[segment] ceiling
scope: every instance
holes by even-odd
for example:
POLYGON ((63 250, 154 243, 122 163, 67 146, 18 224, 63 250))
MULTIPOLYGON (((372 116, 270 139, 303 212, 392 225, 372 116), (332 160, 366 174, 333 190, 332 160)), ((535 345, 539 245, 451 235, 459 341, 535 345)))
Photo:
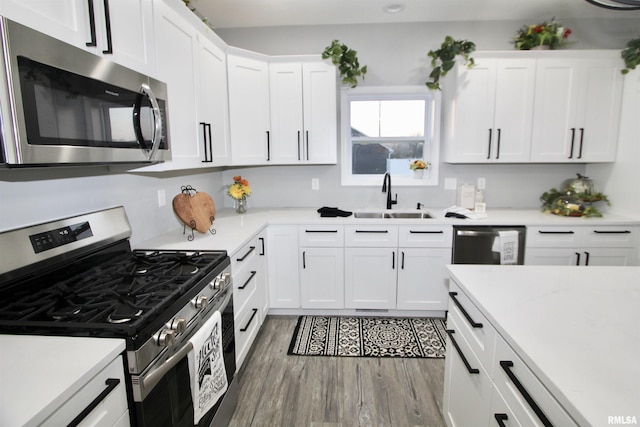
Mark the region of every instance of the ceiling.
POLYGON ((528 22, 533 19, 545 20, 555 16, 558 20, 581 18, 640 18, 640 11, 613 11, 597 7, 584 0, 190 0, 190 7, 195 8, 197 14, 206 18, 213 28, 253 27, 276 26, 383 23, 512 20, 528 22), (386 12, 384 8, 401 9, 395 13, 386 12))

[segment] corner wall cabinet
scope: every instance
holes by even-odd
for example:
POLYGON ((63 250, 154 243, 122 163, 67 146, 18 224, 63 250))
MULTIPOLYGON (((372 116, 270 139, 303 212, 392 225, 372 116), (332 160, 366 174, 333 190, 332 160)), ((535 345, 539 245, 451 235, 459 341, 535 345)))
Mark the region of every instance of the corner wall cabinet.
POLYGON ((449 105, 455 105, 445 116, 447 121, 445 127, 446 161, 457 163, 484 163, 501 162, 505 163, 528 162, 530 147, 534 100, 534 92, 535 60, 531 58, 481 58, 477 58, 477 65, 470 69, 463 66, 457 67, 455 87, 447 91, 449 105))
POLYGON ((618 131, 622 102, 623 75, 619 72, 623 64, 618 51, 564 50, 550 51, 479 52, 475 56, 477 65, 470 69, 458 64, 453 80, 444 83, 444 130, 445 161, 451 163, 572 163, 614 162, 616 158, 618 131))
POLYGON ((154 41, 153 4, 152 0, 113 0, 109 2, 78 0, 67 0, 30 2, 18 0, 3 0, 0 4, 0 15, 47 34, 55 38, 88 51, 145 74, 156 76, 156 67, 154 41))
POLYGON ((527 227, 525 258, 525 265, 580 265, 584 266, 595 265, 626 266, 634 264, 635 247, 637 243, 639 231, 637 226, 576 226, 572 227, 544 226, 527 227))
POLYGON ((228 73, 229 111, 232 165, 261 165, 270 163, 272 154, 271 145, 269 82, 269 71, 267 57, 259 54, 234 48, 229 48, 227 57, 228 73))
POLYGON ((585 58, 581 57, 573 58, 569 55, 564 58, 545 58, 537 61, 536 80, 536 97, 531 160, 535 162, 610 162, 615 161, 621 106, 623 76, 619 73, 623 63, 618 54, 600 52, 597 56, 585 58))
POLYGON ((299 164, 303 163, 316 164, 337 163, 336 74, 335 66, 323 61, 319 57, 311 56, 296 60, 296 57, 272 57, 269 64, 270 86, 270 102, 272 149, 271 161, 275 164, 299 164))

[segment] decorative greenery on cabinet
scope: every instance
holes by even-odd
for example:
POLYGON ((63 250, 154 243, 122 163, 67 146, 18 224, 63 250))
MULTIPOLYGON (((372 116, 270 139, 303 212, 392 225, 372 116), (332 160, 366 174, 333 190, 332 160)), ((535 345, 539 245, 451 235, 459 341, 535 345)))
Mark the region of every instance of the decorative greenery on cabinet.
POLYGON ((467 40, 455 40, 450 36, 446 36, 439 50, 432 50, 428 52, 428 56, 432 58, 431 65, 433 68, 429 76, 431 80, 426 83, 427 87, 432 90, 441 90, 439 82, 440 77, 444 77, 455 65, 455 58, 459 55, 463 57, 466 66, 471 69, 475 64, 474 60, 470 55, 476 48, 475 43, 467 40))
POLYGON ((325 48, 322 54, 322 58, 325 59, 330 58, 333 64, 338 66, 338 69, 342 78, 342 82, 351 86, 351 88, 355 88, 358 83, 358 77, 363 79, 367 71, 367 66, 360 67, 356 51, 350 48, 338 40, 333 40, 331 44, 325 48))
POLYGON ((621 72, 623 74, 627 74, 631 70, 635 70, 636 66, 640 65, 640 38, 630 40, 627 44, 627 46, 621 53, 622 58, 625 62, 626 68, 622 69, 621 72))

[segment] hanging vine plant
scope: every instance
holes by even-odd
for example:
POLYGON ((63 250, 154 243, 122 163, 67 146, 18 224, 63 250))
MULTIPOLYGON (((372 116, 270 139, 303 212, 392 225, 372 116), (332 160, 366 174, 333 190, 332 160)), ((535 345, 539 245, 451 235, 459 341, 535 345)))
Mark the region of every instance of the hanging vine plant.
POLYGON ((358 83, 358 77, 363 79, 367 71, 367 66, 360 67, 360 66, 357 56, 357 51, 353 50, 338 40, 333 40, 331 44, 325 48, 322 54, 323 59, 331 58, 332 63, 338 66, 338 69, 342 78, 342 84, 348 84, 352 88, 356 87, 358 83))
POLYGON ((640 65, 640 38, 629 40, 626 49, 622 50, 621 55, 625 63, 626 68, 622 69, 621 72, 623 74, 627 74, 630 70, 634 70, 638 66, 640 65))
POLYGON ((446 36, 444 41, 441 45, 440 49, 436 50, 432 50, 428 52, 428 56, 432 58, 431 63, 433 69, 429 75, 430 81, 426 82, 427 87, 432 90, 441 90, 439 82, 440 78, 445 76, 455 65, 455 60, 458 55, 462 56, 467 67, 470 68, 475 65, 474 59, 469 55, 475 51, 475 43, 467 40, 454 40, 451 36, 446 36))

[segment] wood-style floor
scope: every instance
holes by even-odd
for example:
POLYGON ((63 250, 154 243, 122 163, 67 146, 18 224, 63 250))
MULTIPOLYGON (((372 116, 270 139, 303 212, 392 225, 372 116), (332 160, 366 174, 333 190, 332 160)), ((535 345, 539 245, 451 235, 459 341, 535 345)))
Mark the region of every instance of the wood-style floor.
POLYGON ((268 316, 239 377, 240 392, 238 406, 229 425, 235 427, 263 426, 330 427, 373 426, 416 427, 444 427, 442 405, 444 373, 444 359, 416 359, 288 356, 287 351, 298 317, 268 316))

